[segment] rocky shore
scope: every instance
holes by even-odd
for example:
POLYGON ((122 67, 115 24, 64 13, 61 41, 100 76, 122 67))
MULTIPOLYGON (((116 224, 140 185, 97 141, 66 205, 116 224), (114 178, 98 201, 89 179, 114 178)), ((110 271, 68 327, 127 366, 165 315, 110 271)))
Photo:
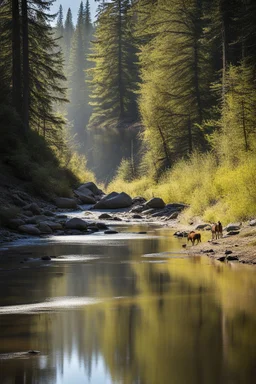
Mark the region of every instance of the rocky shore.
POLYGON ((30 195, 18 188, 9 188, 8 197, 4 196, 3 191, 0 197, 5 198, 6 204, 1 210, 0 244, 6 243, 20 239, 28 238, 32 236, 40 237, 74 235, 85 235, 100 232, 107 234, 117 233, 112 227, 122 222, 127 223, 154 223, 172 228, 178 237, 184 237, 183 247, 188 254, 195 255, 205 254, 222 262, 237 261, 243 263, 256 264, 256 224, 256 220, 252 220, 248 223, 235 223, 227 225, 224 229, 223 237, 193 246, 187 246, 186 235, 191 231, 210 231, 210 224, 201 222, 200 218, 193 220, 187 225, 181 225, 182 213, 188 206, 181 203, 166 204, 161 198, 155 197, 147 201, 142 197, 133 198, 125 193, 112 192, 107 195, 93 183, 89 182, 82 185, 75 190, 73 198, 59 197, 49 202, 30 195))
POLYGON ((74 191, 73 198, 59 197, 50 202, 45 201, 31 196, 22 190, 16 189, 9 191, 7 202, 5 206, 1 210, 2 215, 0 233, 0 243, 4 243, 31 236, 43 237, 47 236, 84 235, 96 232, 101 231, 107 234, 116 233, 116 231, 111 230, 106 223, 113 224, 123 222, 156 222, 164 224, 175 221, 181 212, 186 208, 186 204, 165 204, 161 198, 153 198, 147 202, 143 197, 137 197, 133 198, 123 192, 121 193, 113 192, 106 194, 93 183, 89 182, 82 185, 74 191))

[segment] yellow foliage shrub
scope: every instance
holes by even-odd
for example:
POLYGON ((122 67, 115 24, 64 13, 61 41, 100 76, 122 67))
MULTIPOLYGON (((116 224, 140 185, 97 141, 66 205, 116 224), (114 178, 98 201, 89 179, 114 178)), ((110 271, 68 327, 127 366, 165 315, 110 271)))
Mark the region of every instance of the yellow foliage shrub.
POLYGON ((187 161, 183 160, 179 162, 170 170, 165 173, 158 184, 153 181, 153 177, 147 176, 128 183, 116 178, 108 187, 108 191, 115 190, 119 192, 124 191, 133 196, 141 195, 148 199, 154 196, 162 197, 166 203, 181 202, 189 204, 190 206, 184 215, 187 219, 194 216, 201 216, 205 220, 211 222, 221 220, 225 224, 232 221, 241 221, 252 218, 256 216, 256 154, 250 153, 245 155, 241 155, 239 163, 234 167, 229 162, 218 165, 216 158, 213 154, 195 154, 187 161))

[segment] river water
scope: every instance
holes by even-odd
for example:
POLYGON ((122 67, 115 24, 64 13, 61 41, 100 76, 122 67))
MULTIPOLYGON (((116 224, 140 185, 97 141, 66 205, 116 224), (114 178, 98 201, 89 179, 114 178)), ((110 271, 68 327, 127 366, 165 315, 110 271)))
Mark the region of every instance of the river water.
POLYGON ((114 383, 127 384, 217 384, 255 383, 256 373, 256 268, 235 263, 222 264, 205 257, 192 257, 182 253, 184 239, 175 239, 170 229, 151 226, 122 226, 118 235, 88 235, 35 240, 12 248, 7 259, 0 262, 0 384, 110 384, 114 383), (21 353, 32 349, 39 350, 41 354, 31 355, 21 353), (42 255, 48 255, 54 258, 49 262, 40 260, 42 255), (145 230, 148 234, 137 234, 145 230))

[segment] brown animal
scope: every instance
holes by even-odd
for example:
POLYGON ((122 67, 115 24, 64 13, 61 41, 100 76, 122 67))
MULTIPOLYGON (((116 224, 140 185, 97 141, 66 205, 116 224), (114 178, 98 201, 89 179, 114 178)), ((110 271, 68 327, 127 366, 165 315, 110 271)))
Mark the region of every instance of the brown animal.
POLYGON ((222 225, 220 221, 217 222, 219 223, 214 223, 211 227, 212 236, 212 240, 217 239, 223 236, 222 232, 223 230, 222 225))
POLYGON ((192 245, 194 245, 196 240, 197 240, 197 245, 200 241, 201 243, 201 234, 197 232, 192 231, 188 234, 187 241, 187 242, 191 241, 192 245))

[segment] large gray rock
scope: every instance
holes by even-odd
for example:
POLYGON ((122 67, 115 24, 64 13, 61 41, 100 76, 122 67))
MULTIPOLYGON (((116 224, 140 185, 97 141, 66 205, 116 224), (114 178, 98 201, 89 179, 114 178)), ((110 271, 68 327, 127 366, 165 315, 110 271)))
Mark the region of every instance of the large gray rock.
POLYGON ((211 229, 211 225, 206 223, 204 223, 197 225, 198 226, 194 229, 197 230, 202 230, 211 229))
POLYGON ((256 226, 256 219, 254 219, 250 221, 249 224, 251 226, 256 226))
POLYGON ((41 234, 40 230, 34 225, 28 224, 26 225, 22 225, 18 227, 18 230, 23 233, 25 233, 31 235, 39 235, 41 234))
POLYGON ((123 192, 119 194, 115 192, 112 192, 112 193, 108 195, 103 198, 98 202, 95 204, 94 209, 113 209, 126 208, 131 206, 132 205, 132 201, 131 197, 127 194, 123 192))
POLYGON ((38 225, 38 229, 39 229, 41 233, 46 234, 52 234, 53 231, 52 230, 50 226, 49 226, 45 223, 41 223, 38 225))
POLYGON ((33 204, 26 205, 23 209, 26 211, 30 211, 35 215, 40 215, 41 211, 41 210, 37 204, 35 203, 31 203, 33 204))
POLYGON ((55 203, 58 208, 67 209, 75 209, 77 208, 77 204, 76 200, 72 198, 67 198, 59 197, 55 199, 55 203))
POLYGON ((39 224, 41 224, 49 226, 53 231, 62 230, 63 228, 61 224, 61 223, 56 222, 48 220, 49 221, 46 221, 39 224))
POLYGON ((227 232, 235 231, 239 231, 241 228, 241 223, 231 223, 227 225, 225 229, 226 229, 227 232))
POLYGON ((95 204, 96 202, 96 201, 93 194, 88 188, 84 188, 84 189, 80 191, 78 188, 78 190, 74 190, 74 194, 85 204, 95 204))
POLYGON ((92 193, 92 195, 97 195, 102 194, 102 191, 99 189, 98 188, 95 184, 96 183, 90 182, 88 182, 80 186, 77 190, 82 192, 86 189, 90 190, 92 193))
POLYGON ((79 218, 72 218, 66 222, 65 227, 68 229, 85 230, 87 229, 88 225, 85 221, 79 218))
POLYGON ((162 199, 160 198, 154 197, 156 198, 153 198, 145 203, 147 207, 152 208, 164 208, 166 205, 162 199))

